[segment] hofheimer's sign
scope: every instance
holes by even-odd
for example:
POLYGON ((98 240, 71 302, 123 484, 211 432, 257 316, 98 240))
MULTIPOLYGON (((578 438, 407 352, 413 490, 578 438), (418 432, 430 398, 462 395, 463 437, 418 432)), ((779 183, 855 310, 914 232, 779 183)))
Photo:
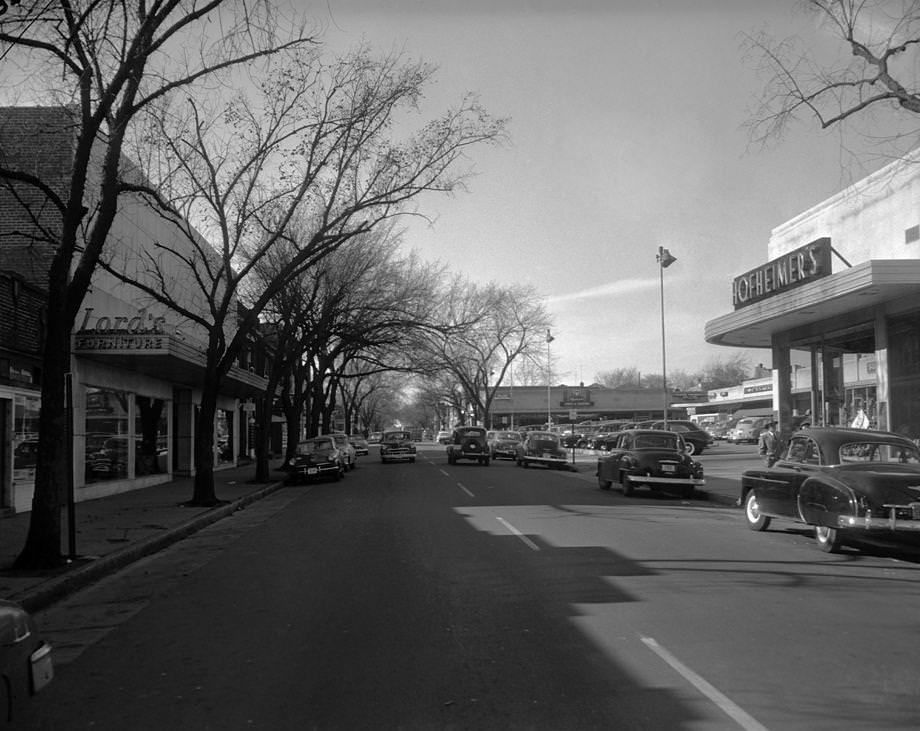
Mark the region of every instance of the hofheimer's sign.
POLYGON ((814 241, 735 278, 733 282, 733 298, 734 308, 738 309, 782 292, 802 285, 831 273, 831 241, 828 236, 814 241))

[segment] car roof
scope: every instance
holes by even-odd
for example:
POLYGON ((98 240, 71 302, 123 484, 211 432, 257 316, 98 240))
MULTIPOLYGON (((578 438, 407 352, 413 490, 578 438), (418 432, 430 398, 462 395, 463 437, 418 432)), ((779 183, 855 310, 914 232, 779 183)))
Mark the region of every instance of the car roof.
POLYGON ((893 441, 909 446, 917 447, 912 441, 902 435, 891 432, 840 427, 808 427, 792 433, 791 438, 801 435, 806 435, 812 437, 820 444, 835 448, 843 444, 860 442, 867 443, 889 443, 893 441))

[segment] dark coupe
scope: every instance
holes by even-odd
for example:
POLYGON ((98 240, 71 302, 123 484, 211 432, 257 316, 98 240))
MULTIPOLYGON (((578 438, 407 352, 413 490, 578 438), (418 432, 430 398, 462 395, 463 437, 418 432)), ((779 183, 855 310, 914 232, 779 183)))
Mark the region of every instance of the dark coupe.
POLYGON ((289 484, 303 483, 326 478, 340 480, 345 472, 345 463, 343 454, 338 448, 332 436, 328 435, 313 438, 299 443, 296 448, 296 453, 288 468, 288 480, 289 484))
POLYGON ((487 435, 487 441, 491 457, 491 459, 496 460, 500 458, 504 458, 514 460, 516 457, 517 447, 521 444, 522 440, 520 433, 513 431, 490 431, 487 435))
POLYGON ((559 435, 549 432, 532 431, 527 433, 522 443, 517 446, 516 462, 518 466, 525 468, 532 464, 541 464, 550 469, 567 469, 567 452, 561 447, 559 435))
POLYGON ((881 538, 892 539, 920 532, 920 451, 912 441, 894 433, 840 428, 819 428, 815 427, 793 433, 780 458, 772 467, 745 471, 742 476, 741 500, 749 527, 756 531, 767 530, 772 518, 783 518, 814 526, 818 546, 826 552, 836 552, 850 540, 881 538))
POLYGON ((656 429, 629 429, 620 433, 617 441, 611 445, 609 454, 598 459, 597 472, 599 488, 608 491, 613 483, 618 483, 624 495, 631 495, 635 487, 646 486, 655 491, 672 492, 687 496, 693 492, 694 488, 705 484, 703 465, 690 457, 686 444, 678 433, 656 429))

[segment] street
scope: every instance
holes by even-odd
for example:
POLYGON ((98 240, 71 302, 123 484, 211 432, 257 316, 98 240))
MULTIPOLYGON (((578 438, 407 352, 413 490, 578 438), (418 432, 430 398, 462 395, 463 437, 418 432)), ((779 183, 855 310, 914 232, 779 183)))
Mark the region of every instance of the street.
MULTIPOLYGON (((920 568, 910 553, 821 553, 804 527, 787 524, 757 535, 747 529, 740 510, 639 492, 634 498, 598 490, 593 475, 518 468, 511 461, 447 466, 442 447, 421 447, 417 464, 379 464, 374 451, 340 482, 287 488, 37 615, 56 650, 57 677, 20 722, 22 728, 65 729, 539 728, 544 729, 910 729, 919 725, 916 616, 920 616, 920 568)), ((721 445, 703 457, 709 471, 756 459, 752 449, 721 445)))

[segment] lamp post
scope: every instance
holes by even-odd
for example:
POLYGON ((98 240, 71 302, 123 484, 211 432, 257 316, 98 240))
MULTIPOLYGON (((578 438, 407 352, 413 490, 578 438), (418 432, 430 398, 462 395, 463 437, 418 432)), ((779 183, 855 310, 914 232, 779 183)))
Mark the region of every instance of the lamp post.
POLYGON ((554 339, 549 329, 547 329, 546 336, 547 358, 547 429, 550 429, 552 425, 551 410, 551 371, 550 348, 550 344, 554 339))
POLYGON ((660 300, 662 352, 662 379, 663 401, 663 427, 667 430, 668 422, 668 411, 669 403, 666 370, 666 348, 665 327, 663 270, 676 261, 675 257, 671 255, 668 249, 659 246, 656 258, 659 264, 660 300))

